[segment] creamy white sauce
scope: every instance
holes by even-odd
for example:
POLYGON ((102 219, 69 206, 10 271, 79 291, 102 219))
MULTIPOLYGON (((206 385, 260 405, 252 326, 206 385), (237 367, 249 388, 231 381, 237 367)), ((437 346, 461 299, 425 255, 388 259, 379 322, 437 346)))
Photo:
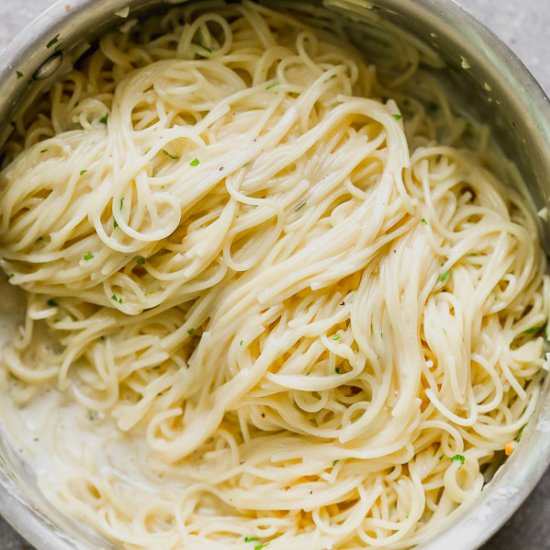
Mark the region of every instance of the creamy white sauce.
MULTIPOLYGON (((56 492, 63 480, 83 473, 84 463, 102 477, 115 478, 128 486, 136 488, 139 492, 158 493, 165 487, 173 487, 178 481, 164 477, 147 478, 137 461, 137 457, 146 457, 147 451, 143 438, 130 437, 118 430, 113 420, 104 414, 89 411, 65 396, 55 388, 47 387, 23 406, 15 403, 9 388, 17 383, 2 374, 2 389, 0 396, 0 413, 2 420, 1 428, 14 451, 35 475, 38 488, 49 498, 56 502, 56 492)), ((24 297, 22 292, 11 285, 3 275, 0 281, 0 347, 4 346, 13 336, 24 319, 24 297)))

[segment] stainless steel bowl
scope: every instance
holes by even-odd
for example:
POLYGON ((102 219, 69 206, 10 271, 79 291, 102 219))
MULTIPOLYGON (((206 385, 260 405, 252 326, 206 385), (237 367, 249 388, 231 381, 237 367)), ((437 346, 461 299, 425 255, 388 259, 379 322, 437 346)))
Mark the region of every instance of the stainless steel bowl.
MULTIPOLYGON (((442 71, 441 76, 449 82, 460 108, 491 125, 504 153, 517 165, 536 210, 550 204, 550 103, 533 78, 511 51, 495 36, 450 0, 301 0, 315 8, 323 4, 335 12, 335 17, 349 17, 364 23, 387 20, 405 29, 434 48, 451 67, 460 68, 464 58, 470 67, 466 70, 442 71)), ((122 23, 120 11, 129 5, 131 18, 187 0, 60 0, 14 40, 0 59, 0 145, 9 132, 15 114, 46 88, 82 53, 84 44, 111 27, 122 23)), ((550 463, 550 377, 547 377, 535 414, 524 433, 521 443, 472 505, 461 510, 447 529, 422 547, 426 550, 471 550, 479 547, 509 518, 531 491, 550 463)), ((33 475, 20 460, 4 436, 0 432, 0 512, 28 541, 41 550, 57 550, 110 548, 110 544, 54 510, 39 492, 33 475)), ((546 248, 550 242, 550 226, 546 223, 541 228, 546 248)))

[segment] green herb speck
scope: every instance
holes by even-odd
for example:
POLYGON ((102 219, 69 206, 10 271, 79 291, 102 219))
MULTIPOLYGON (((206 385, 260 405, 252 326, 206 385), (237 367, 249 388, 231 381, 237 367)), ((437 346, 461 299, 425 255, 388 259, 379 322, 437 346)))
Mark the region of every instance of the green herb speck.
POLYGON ((514 439, 515 441, 519 443, 520 442, 523 435, 524 429, 526 428, 526 424, 524 425, 523 425, 517 435, 514 439))
POLYGON ((50 307, 58 307, 59 305, 57 301, 53 299, 48 299, 47 301, 47 305, 50 307))
POLYGON ((59 34, 58 34, 50 40, 47 44, 47 48, 51 48, 53 46, 59 41, 59 34))
POLYGON ((402 119, 403 118, 401 114, 395 114, 393 115, 392 115, 394 119, 398 121, 402 119))
POLYGON ((444 283, 449 279, 450 275, 450 271, 447 271, 440 275, 439 280, 440 282, 444 283))
POLYGON ((94 258, 94 254, 91 252, 89 252, 83 256, 83 260, 86 261, 88 261, 94 258))
POLYGON ((105 113, 99 120, 99 122, 106 125, 108 122, 109 117, 109 113, 105 113))
POLYGON ((84 169, 80 171, 80 175, 82 176, 83 175, 87 172, 89 171, 86 169, 84 169))
POLYGON ((195 44, 195 45, 199 50, 197 54, 203 57, 207 58, 211 56, 213 52, 213 50, 206 46, 202 44, 195 44), (200 51, 200 50, 204 50, 205 51, 200 51))
POLYGON ((145 259, 143 256, 137 256, 135 262, 136 260, 136 264, 140 265, 144 265, 146 260, 145 259))
POLYGON ((199 165, 200 165, 200 161, 197 157, 190 162, 190 166, 195 167, 199 165))
POLYGON ((245 537, 244 538, 244 542, 250 542, 259 541, 259 538, 254 536, 247 536, 245 537))
POLYGON ((524 334, 534 334, 538 332, 544 328, 544 324, 540 325, 537 325, 533 326, 528 329, 524 331, 524 334))
POLYGON ((123 302, 122 298, 117 296, 118 295, 114 294, 111 296, 111 300, 112 300, 120 304, 124 303, 123 302))
POLYGON ((22 72, 18 71, 16 71, 17 78, 19 79, 23 77, 24 76, 22 72))
POLYGON ((333 341, 334 340, 338 340, 342 338, 342 336, 338 333, 332 336, 333 341))
POLYGON ((195 333, 195 329, 193 328, 191 328, 187 330, 187 333, 191 336, 195 333))
POLYGON ((422 218, 421 222, 423 225, 427 225, 428 222, 427 222, 426 218, 422 218))
POLYGON ((306 206, 307 202, 308 201, 304 201, 298 205, 294 210, 296 212, 300 211, 302 209, 306 206))
POLYGON ((337 465, 340 460, 339 459, 335 459, 334 461, 333 459, 332 466, 335 467, 337 465))
POLYGON ((459 462, 463 465, 465 461, 465 457, 463 455, 457 454, 458 455, 455 455, 451 458, 451 462, 459 462))

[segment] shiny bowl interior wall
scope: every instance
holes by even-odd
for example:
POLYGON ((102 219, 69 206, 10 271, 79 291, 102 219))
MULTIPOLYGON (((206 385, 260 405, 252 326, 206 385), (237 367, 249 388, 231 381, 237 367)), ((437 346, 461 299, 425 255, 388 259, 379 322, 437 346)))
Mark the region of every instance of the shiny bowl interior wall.
MULTIPOLYGON (((379 0, 367 2, 363 0, 300 0, 314 11, 322 6, 334 11, 334 17, 345 17, 359 24, 378 24, 382 20, 398 25, 437 51, 452 70, 442 70, 440 75, 455 92, 455 101, 460 108, 491 126, 505 155, 516 164, 526 184, 526 190, 536 210, 550 203, 550 103, 532 77, 512 53, 493 35, 449 0, 379 0), (467 60, 468 70, 461 69, 463 59, 467 60)), ((129 18, 145 15, 152 10, 165 9, 186 0, 61 0, 14 40, 0 59, 0 145, 9 134, 13 118, 59 77, 99 34, 122 22, 121 18, 130 7, 129 18)), ((494 533, 518 507, 535 485, 550 463, 550 377, 548 377, 535 414, 512 457, 500 468, 479 499, 459 512, 445 531, 422 547, 426 550, 470 550, 478 547, 494 533)), ((56 550, 110 548, 109 543, 57 513, 38 491, 32 472, 28 471, 0 433, 0 513, 39 550, 56 550)), ((549 227, 546 223, 541 229, 547 251, 550 240, 549 227)), ((282 9, 297 3, 272 0, 268 4, 282 9)))

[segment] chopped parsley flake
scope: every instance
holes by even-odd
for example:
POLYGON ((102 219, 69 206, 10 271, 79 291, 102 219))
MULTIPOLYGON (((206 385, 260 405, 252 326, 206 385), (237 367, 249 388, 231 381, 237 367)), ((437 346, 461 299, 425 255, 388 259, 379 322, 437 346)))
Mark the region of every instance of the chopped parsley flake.
POLYGON ((243 344, 243 340, 240 340, 239 345, 242 346, 243 344))
POLYGON ((458 455, 455 455, 451 458, 451 462, 459 462, 463 465, 465 461, 465 457, 463 455, 457 454, 458 455))
POLYGON ((334 461, 333 459, 332 466, 335 467, 337 465, 340 460, 339 459, 335 459, 334 461))
POLYGON ((22 72, 18 71, 16 71, 17 78, 19 79, 23 77, 24 76, 22 72))
POLYGON ((422 218, 421 223, 425 225, 427 225, 428 222, 427 222, 426 218, 422 218))
POLYGON ((99 120, 99 122, 106 125, 108 122, 109 117, 109 113, 105 113, 99 120))
POLYGON ((93 421, 97 420, 98 416, 97 412, 93 411, 88 411, 87 416, 89 420, 93 422, 93 421))
POLYGON ((524 334, 534 334, 538 332, 544 328, 544 325, 535 325, 524 331, 524 334))
POLYGON ((136 264, 140 265, 144 265, 146 260, 145 259, 143 256, 137 256, 135 262, 136 260, 136 264))
MULTIPOLYGON (((115 216, 113 216, 113 228, 115 229, 119 227, 119 224, 115 216)), ((121 210, 122 211, 124 203, 124 198, 121 198, 119 202, 119 210, 121 210)))
POLYGON ((83 260, 86 261, 88 261, 94 258, 94 254, 91 252, 89 252, 83 256, 83 260))
POLYGON ((48 149, 46 148, 41 150, 40 149, 40 153, 44 153, 48 151, 48 149))
POLYGON ((439 281, 443 283, 447 282, 450 276, 450 271, 447 271, 440 275, 439 280, 439 281))
POLYGON ((55 37, 50 40, 47 44, 47 48, 51 48, 53 46, 57 43, 58 43, 60 34, 57 34, 55 37))
POLYGON ((200 161, 197 157, 190 162, 190 166, 195 167, 199 165, 200 165, 200 161))
POLYGON ((304 201, 298 205, 294 210, 296 212, 300 211, 302 209, 306 206, 307 202, 308 201, 304 201))
POLYGON ((45 239, 41 236, 37 238, 35 242, 38 243, 42 242, 45 239))
POLYGON ((213 50, 206 46, 202 44, 194 44, 197 49, 197 54, 201 56, 202 57, 208 58, 212 55, 213 51, 213 50))
POLYGON ((80 175, 82 176, 83 175, 87 172, 89 171, 86 169, 84 169, 80 171, 80 175))
POLYGON ((247 536, 245 537, 244 538, 244 542, 250 542, 259 541, 259 538, 254 536, 247 536))
POLYGON ((403 118, 401 114, 395 114, 393 115, 392 115, 395 120, 398 121, 402 119, 403 118))
POLYGON ((341 370, 340 372, 340 367, 336 367, 335 370, 336 373, 339 374, 340 374, 341 370))
POLYGON ((342 338, 342 336, 338 333, 332 336, 333 341, 334 340, 338 340, 342 338))
POLYGON ((267 547, 268 543, 263 543, 256 545, 254 548, 254 550, 261 550, 266 547, 267 547))
POLYGON ((53 299, 48 299, 47 301, 47 305, 50 307, 58 307, 59 305, 57 301, 53 299))
POLYGON ((516 437, 515 436, 514 440, 519 443, 520 442, 523 435, 524 430, 526 426, 525 424, 524 426, 522 426, 516 437))
POLYGON ((266 87, 266 90, 270 90, 278 86, 280 82, 276 81, 266 87))
POLYGON ((111 301, 112 300, 120 304, 122 304, 123 300, 115 294, 114 293, 111 297, 111 301))
POLYGON ((191 336, 195 333, 195 329, 193 328, 191 328, 187 330, 187 333, 191 336))

